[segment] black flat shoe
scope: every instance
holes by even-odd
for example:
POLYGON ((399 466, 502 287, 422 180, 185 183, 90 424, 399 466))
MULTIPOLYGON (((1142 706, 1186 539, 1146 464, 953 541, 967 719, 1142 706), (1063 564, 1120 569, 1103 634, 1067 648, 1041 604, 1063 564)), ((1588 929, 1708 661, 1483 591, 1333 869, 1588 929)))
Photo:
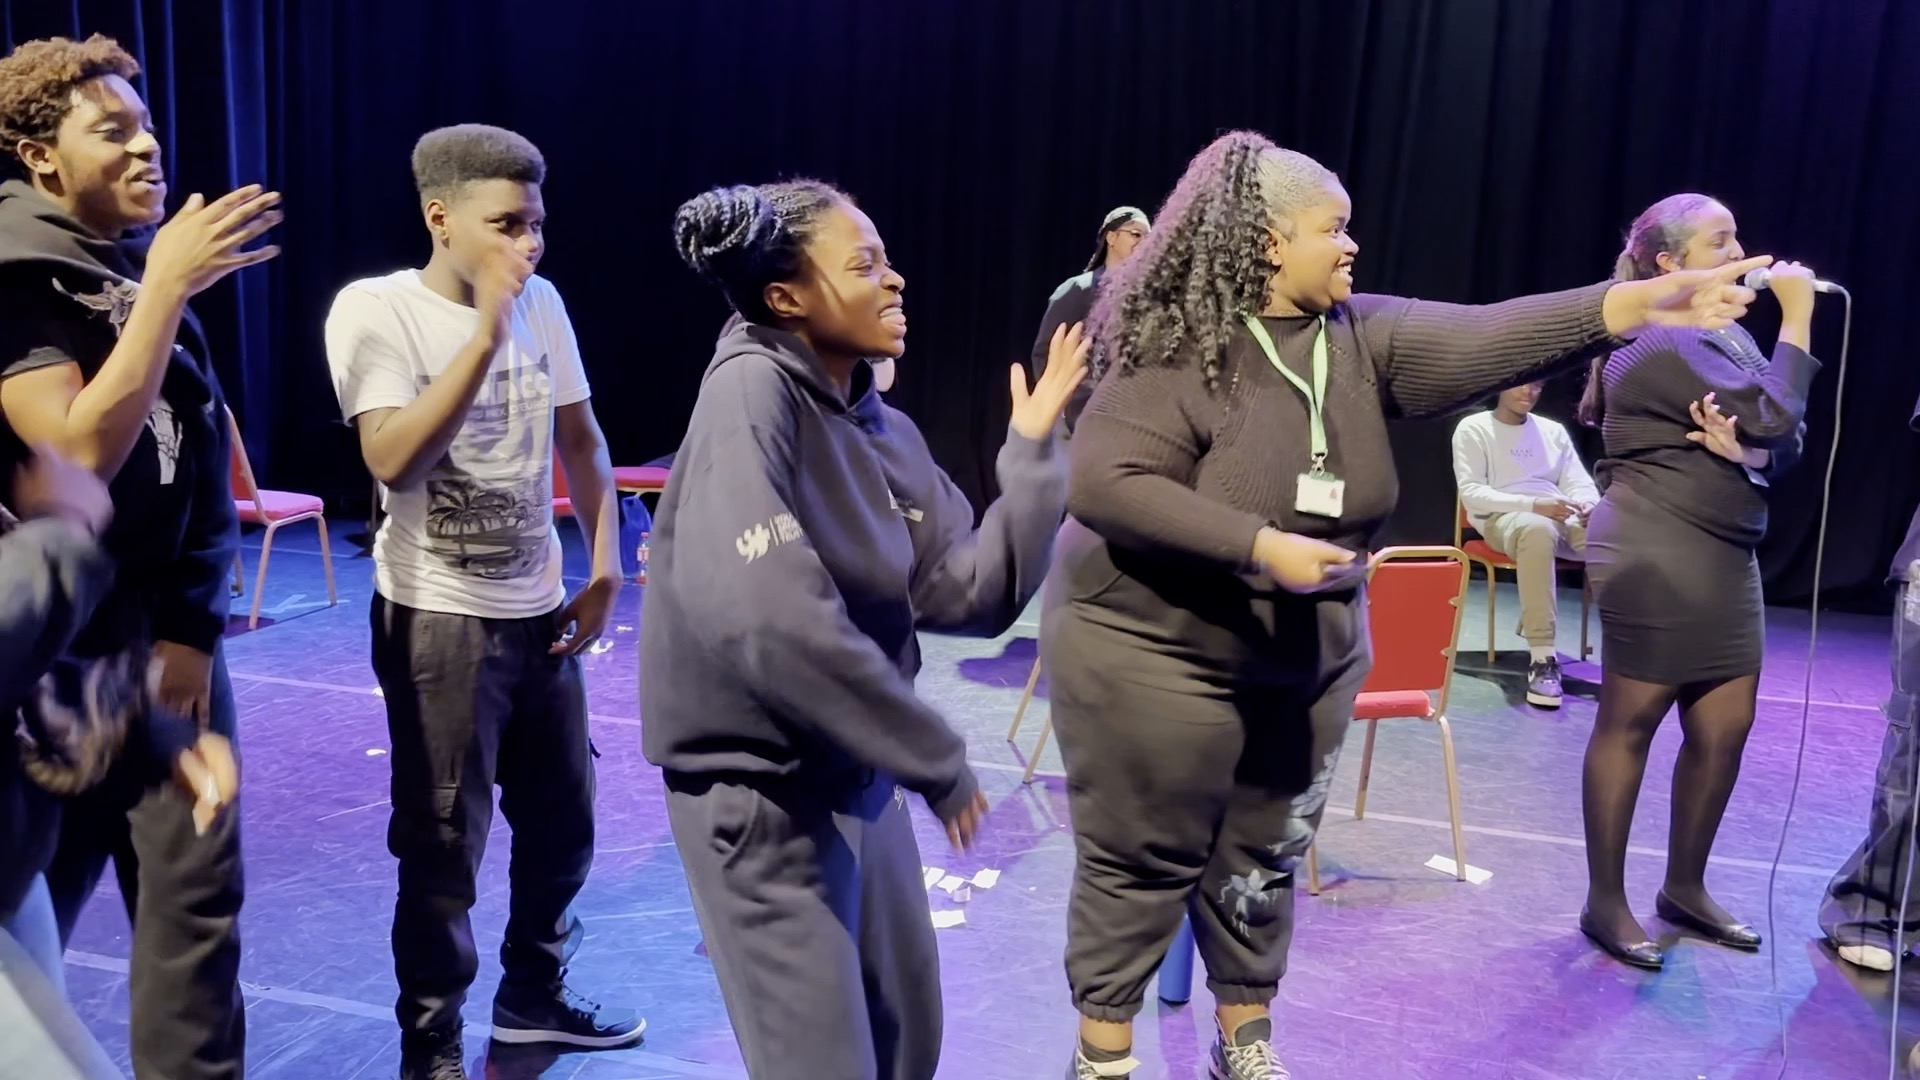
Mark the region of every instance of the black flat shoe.
POLYGON ((1579 921, 1579 928, 1584 935, 1608 954, 1623 963, 1640 969, 1654 971, 1662 970, 1664 963, 1664 952, 1657 943, 1650 941, 1634 943, 1623 943, 1602 932, 1592 921, 1588 913, 1583 912, 1579 921))
POLYGON ((1763 936, 1750 925, 1743 923, 1713 923, 1684 910, 1662 891, 1656 897, 1656 913, 1663 920, 1698 934, 1719 945, 1744 951, 1758 951, 1763 943, 1763 936))

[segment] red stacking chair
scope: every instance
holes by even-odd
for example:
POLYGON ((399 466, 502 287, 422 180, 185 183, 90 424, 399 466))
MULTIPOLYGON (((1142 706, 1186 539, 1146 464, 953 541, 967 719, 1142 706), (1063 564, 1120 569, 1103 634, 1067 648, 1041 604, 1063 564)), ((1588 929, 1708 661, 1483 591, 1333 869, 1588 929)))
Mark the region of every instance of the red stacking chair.
MULTIPOLYGON (((1378 722, 1389 718, 1430 721, 1438 727, 1442 747, 1457 879, 1467 880, 1455 753, 1446 707, 1454 669, 1459 628, 1471 571, 1468 554, 1454 547, 1390 547, 1372 556, 1366 597, 1374 664, 1354 703, 1353 720, 1367 724, 1354 817, 1364 818, 1378 722)), ((1309 892, 1320 892, 1316 847, 1308 848, 1309 892)))
MULTIPOLYGON (((230 458, 230 479, 236 511, 240 522, 265 526, 248 628, 256 630, 259 620, 263 593, 273 541, 278 529, 285 525, 313 519, 317 524, 319 543, 328 590, 330 607, 338 602, 323 500, 308 494, 259 489, 237 423, 229 409, 226 413, 232 447, 230 458)), ((236 553, 232 592, 240 596, 242 567, 240 556, 236 553)))

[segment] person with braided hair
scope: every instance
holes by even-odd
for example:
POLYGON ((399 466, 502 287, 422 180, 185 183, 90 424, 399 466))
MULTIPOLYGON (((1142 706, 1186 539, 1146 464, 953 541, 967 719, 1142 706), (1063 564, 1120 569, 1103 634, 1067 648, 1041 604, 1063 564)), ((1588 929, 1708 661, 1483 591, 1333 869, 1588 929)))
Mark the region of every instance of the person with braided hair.
POLYGON ((1201 151, 1174 189, 1137 254, 1110 271, 1090 321, 1096 367, 1106 372, 1076 427, 1068 512, 1044 600, 1042 647, 1066 772, 1077 852, 1065 959, 1081 1034, 1069 1075, 1080 1080, 1131 1075, 1131 1022, 1182 919, 1190 916, 1218 1011, 1210 1074, 1218 1080, 1275 1080, 1289 1075, 1276 1056, 1269 1008, 1287 964, 1295 869, 1314 837, 1356 693, 1370 666, 1364 593, 1365 553, 1396 503, 1398 485, 1385 421, 1442 414, 1483 396, 1569 368, 1651 324, 1726 326, 1753 297, 1735 278, 1766 258, 1639 282, 1605 283, 1478 308, 1354 293, 1350 199, 1334 172, 1255 133, 1234 132, 1201 151))
POLYGON ((845 194, 815 180, 709 190, 680 207, 673 226, 682 260, 720 290, 743 319, 718 341, 651 533, 654 573, 640 632, 645 756, 664 771, 670 821, 700 923, 749 1075, 758 1080, 931 1080, 938 1064, 942 1023, 937 954, 905 792, 923 798, 956 847, 970 846, 987 808, 961 738, 914 690, 920 628, 993 637, 1011 625, 1041 585, 1066 492, 1053 430, 1085 367, 1079 327, 1056 333, 1046 374, 1031 389, 1020 364, 1010 369, 1011 423, 997 466, 1002 492, 975 529, 973 507, 934 461, 916 425, 878 397, 870 358, 899 358, 905 347, 904 285, 872 221, 845 194))

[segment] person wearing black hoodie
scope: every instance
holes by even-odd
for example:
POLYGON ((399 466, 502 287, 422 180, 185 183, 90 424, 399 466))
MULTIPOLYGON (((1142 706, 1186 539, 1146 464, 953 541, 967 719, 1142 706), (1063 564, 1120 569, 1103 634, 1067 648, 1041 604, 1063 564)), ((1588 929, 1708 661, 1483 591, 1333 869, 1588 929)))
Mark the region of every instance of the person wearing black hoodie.
POLYGON ((132 1056, 136 1076, 178 1080, 237 1077, 243 1072, 244 1010, 238 986, 238 915, 243 895, 237 813, 209 814, 231 794, 217 791, 193 808, 167 791, 170 773, 207 768, 229 788, 235 707, 219 650, 228 612, 227 575, 238 552, 238 527, 229 482, 230 441, 223 398, 200 327, 186 307, 189 299, 224 276, 275 256, 275 247, 245 248, 279 221, 278 194, 248 186, 212 202, 192 194, 164 227, 145 233, 163 217, 166 184, 148 110, 130 82, 139 67, 116 43, 98 35, 83 42, 55 39, 25 43, 0 62, 0 136, 8 178, 0 191, 0 457, 23 460, 28 446, 45 444, 106 480, 116 514, 103 539, 117 578, 71 646, 78 658, 123 657, 138 670, 159 669, 152 710, 197 721, 179 740, 142 739, 92 791, 66 805, 59 849, 48 874, 64 939, 111 855, 132 924, 132 1056))
POLYGON ((1085 366, 1078 328, 1055 335, 1047 374, 1029 391, 1021 366, 1012 367, 1012 430, 997 462, 1002 493, 975 530, 972 507, 936 464, 914 423, 879 399, 868 359, 904 352, 903 286, 870 219, 845 195, 817 180, 711 190, 679 208, 674 233, 684 262, 719 287, 744 320, 718 342, 654 525, 651 575, 641 635, 643 749, 665 775, 670 820, 705 938, 749 1074, 759 1080, 929 1080, 938 1064, 941 1024, 937 954, 904 791, 922 796, 957 847, 969 845, 986 808, 961 738, 912 688, 920 663, 916 628, 994 636, 1012 624, 1042 582, 1066 492, 1052 431, 1085 366))
MULTIPOLYGON (((1096 245, 1084 272, 1061 283, 1051 295, 1032 348, 1030 361, 1035 379, 1043 376, 1051 342, 1061 328, 1084 323, 1091 312, 1101 282, 1110 270, 1129 258, 1151 231, 1151 220, 1142 209, 1122 205, 1110 211, 1104 218, 1097 236, 1096 245)), ((1065 410, 1065 431, 1069 436, 1093 390, 1093 380, 1084 380, 1065 410)))

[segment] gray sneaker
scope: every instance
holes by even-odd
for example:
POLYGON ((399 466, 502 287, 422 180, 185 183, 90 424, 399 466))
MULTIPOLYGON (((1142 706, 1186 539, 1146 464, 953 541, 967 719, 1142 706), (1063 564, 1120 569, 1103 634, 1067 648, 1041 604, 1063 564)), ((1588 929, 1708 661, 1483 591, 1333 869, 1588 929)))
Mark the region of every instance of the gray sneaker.
POLYGON ((1276 1056, 1271 1043, 1272 1023, 1270 1017, 1243 1022, 1230 1038, 1222 1031, 1212 1051, 1209 1076, 1214 1080, 1292 1080, 1292 1075, 1276 1056))
POLYGON ((1560 708, 1563 698, 1562 677, 1557 657, 1531 662, 1529 670, 1526 697, 1529 704, 1544 708, 1560 708))

